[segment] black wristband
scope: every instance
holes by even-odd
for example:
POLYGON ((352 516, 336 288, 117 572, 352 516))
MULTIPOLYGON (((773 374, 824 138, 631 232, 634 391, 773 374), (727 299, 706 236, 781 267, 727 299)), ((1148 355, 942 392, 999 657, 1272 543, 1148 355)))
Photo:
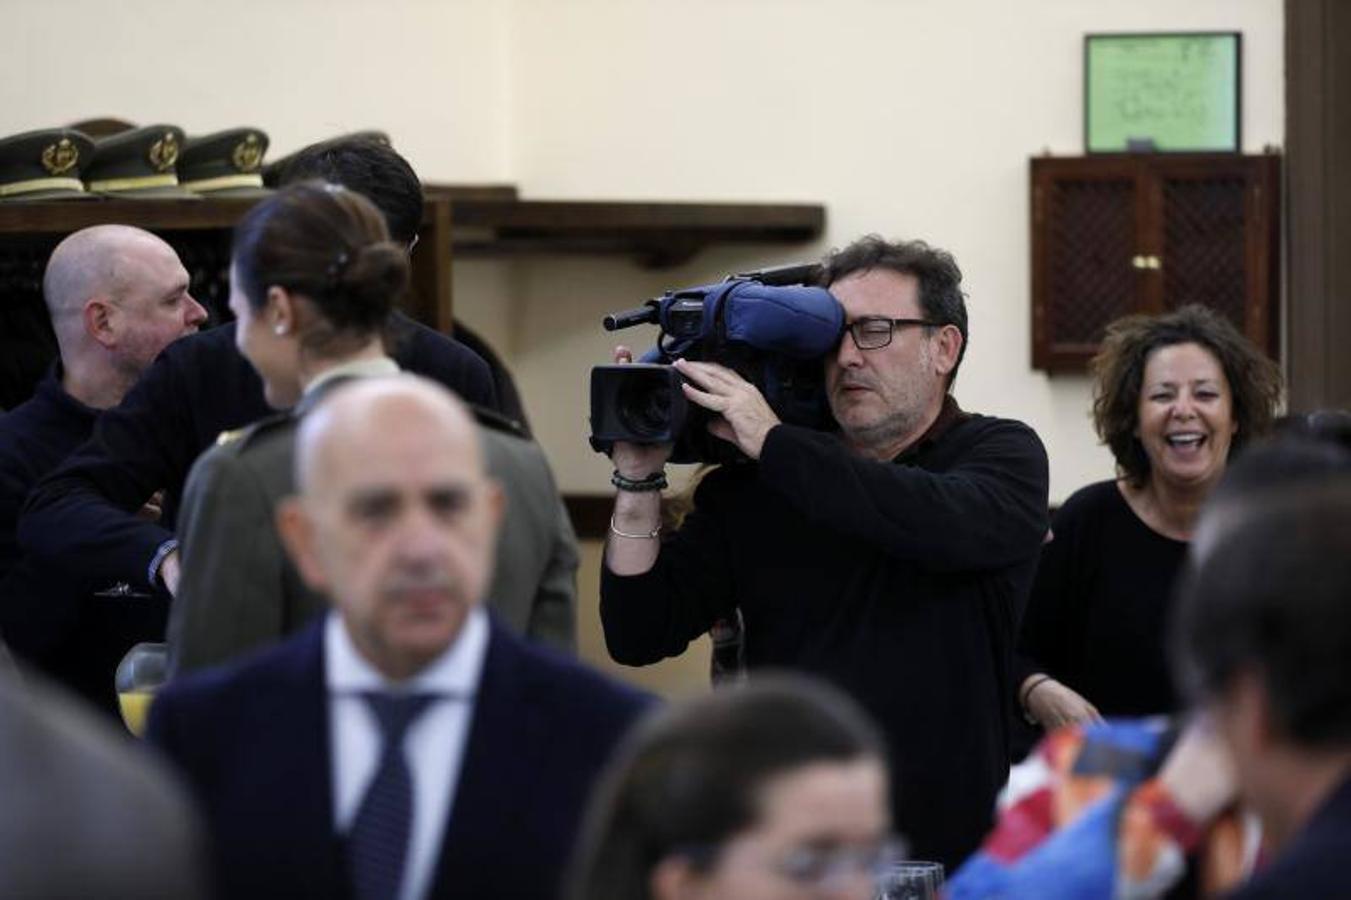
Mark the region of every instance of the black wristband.
POLYGON ((1023 709, 1024 714, 1030 715, 1027 706, 1027 701, 1032 699, 1032 692, 1033 692, 1048 681, 1052 681, 1050 676, 1044 672, 1038 676, 1032 677, 1032 681, 1019 693, 1019 698, 1017 702, 1023 709))
POLYGON ((641 479, 631 479, 624 476, 616 469, 611 477, 611 482, 618 490, 637 493, 659 491, 665 489, 668 485, 664 471, 657 471, 641 479))

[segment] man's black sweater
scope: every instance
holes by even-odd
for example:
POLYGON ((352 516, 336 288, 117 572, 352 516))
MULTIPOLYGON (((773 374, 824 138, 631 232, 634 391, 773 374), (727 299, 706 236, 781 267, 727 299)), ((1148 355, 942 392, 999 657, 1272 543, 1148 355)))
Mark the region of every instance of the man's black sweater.
POLYGON ((1012 641, 1047 524, 1047 458, 1038 437, 1023 423, 960 413, 950 401, 939 426, 889 464, 866 460, 849 451, 837 436, 782 424, 769 431, 759 465, 733 465, 711 472, 695 493, 695 509, 664 545, 652 571, 627 578, 603 572, 601 611, 609 651, 620 662, 641 666, 679 653, 716 620, 739 606, 745 619, 747 666, 793 668, 822 676, 849 691, 879 722, 890 746, 896 823, 917 855, 954 866, 973 850, 991 825, 995 795, 1006 778, 1012 641))
MULTIPOLYGON (((50 571, 75 570, 142 589, 158 589, 149 569, 160 548, 171 538, 176 507, 193 461, 225 431, 238 428, 275 413, 264 400, 262 381, 235 346, 235 322, 173 341, 160 355, 118 406, 101 413, 91 438, 32 490, 19 523, 18 541, 32 562, 50 571), (163 522, 150 522, 134 515, 158 490, 165 491, 163 522)), ((460 344, 401 315, 395 315, 396 338, 391 352, 402 368, 439 381, 473 404, 497 408, 490 372, 482 359, 460 344)))

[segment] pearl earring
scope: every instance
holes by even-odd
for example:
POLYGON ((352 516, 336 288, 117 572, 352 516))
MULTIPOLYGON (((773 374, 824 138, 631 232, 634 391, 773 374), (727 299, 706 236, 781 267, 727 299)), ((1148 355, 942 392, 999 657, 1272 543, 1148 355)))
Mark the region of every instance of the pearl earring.
POLYGON ((283 323, 277 323, 274 327, 274 332, 277 336, 281 336, 285 335, 287 331, 287 326, 283 323))

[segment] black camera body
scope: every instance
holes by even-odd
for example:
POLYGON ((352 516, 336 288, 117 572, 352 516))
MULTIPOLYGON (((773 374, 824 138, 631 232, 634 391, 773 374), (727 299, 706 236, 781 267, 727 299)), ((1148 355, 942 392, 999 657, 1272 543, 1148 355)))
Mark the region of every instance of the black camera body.
POLYGON ((826 289, 802 285, 815 273, 816 266, 795 266, 729 278, 725 282, 669 292, 636 309, 605 318, 607 331, 644 323, 660 324, 661 332, 657 345, 634 364, 593 367, 591 378, 591 442, 594 449, 607 454, 616 441, 644 444, 672 443, 672 462, 728 462, 743 458, 737 447, 707 432, 713 413, 687 400, 680 386, 685 379, 670 364, 677 358, 718 363, 735 371, 758 388, 781 421, 819 429, 833 428, 824 382, 824 357, 836 347, 844 328, 844 310, 826 289))

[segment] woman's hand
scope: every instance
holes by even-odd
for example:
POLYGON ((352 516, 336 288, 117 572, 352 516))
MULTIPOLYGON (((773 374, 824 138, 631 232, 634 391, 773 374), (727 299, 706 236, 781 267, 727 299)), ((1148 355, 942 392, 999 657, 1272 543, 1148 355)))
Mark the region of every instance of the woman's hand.
POLYGON ((1031 676, 1023 684, 1023 703, 1029 714, 1048 731, 1070 724, 1088 724, 1102 722, 1103 718, 1097 709, 1086 699, 1075 691, 1052 678, 1040 674, 1031 676))

